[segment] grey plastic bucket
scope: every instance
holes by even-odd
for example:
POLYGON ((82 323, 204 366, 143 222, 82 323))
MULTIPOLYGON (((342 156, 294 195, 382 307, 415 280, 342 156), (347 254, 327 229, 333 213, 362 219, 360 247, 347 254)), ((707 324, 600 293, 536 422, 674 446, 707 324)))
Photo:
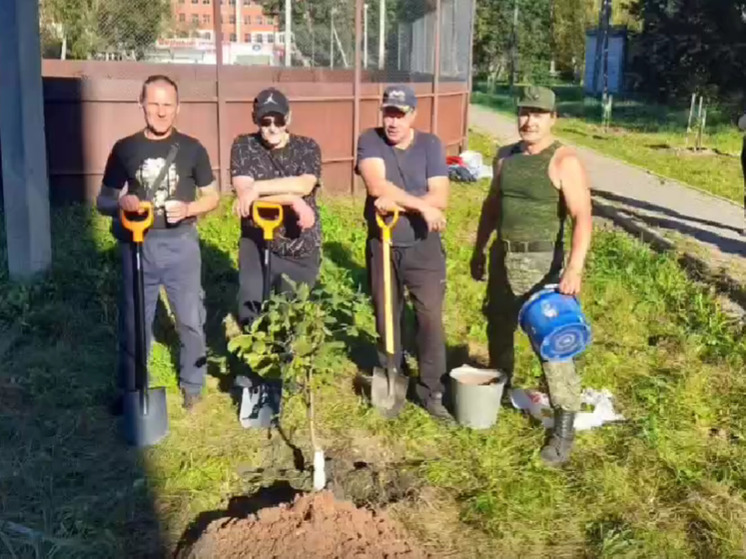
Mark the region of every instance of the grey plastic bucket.
POLYGON ((504 374, 496 370, 477 369, 469 366, 463 366, 451 371, 454 413, 455 417, 459 424, 474 429, 488 429, 496 423, 506 379, 504 374))

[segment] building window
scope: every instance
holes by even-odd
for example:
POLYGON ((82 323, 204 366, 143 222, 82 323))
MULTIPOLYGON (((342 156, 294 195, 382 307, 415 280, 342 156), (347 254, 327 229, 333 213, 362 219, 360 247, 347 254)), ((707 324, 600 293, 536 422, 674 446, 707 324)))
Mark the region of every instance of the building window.
POLYGON ((192 17, 192 23, 197 24, 199 23, 199 15, 197 14, 193 14, 192 17))
POLYGON ((208 14, 203 14, 203 23, 206 24, 210 24, 211 22, 211 16, 208 14))
POLYGON ((251 23, 251 16, 248 16, 248 15, 244 17, 244 22, 246 25, 250 25, 251 23))
POLYGON ((179 0, 179 4, 184 4, 185 2, 185 0, 179 0))
POLYGON ((231 33, 230 36, 230 41, 232 42, 236 42, 236 35, 235 33, 231 33))
POLYGON ((244 42, 249 43, 251 42, 251 38, 250 34, 245 34, 244 37, 244 42))
POLYGON ((199 2, 199 0, 192 0, 192 4, 198 4, 199 2))
POLYGON ((261 44, 264 42, 263 38, 264 40, 263 34, 259 33, 255 33, 254 36, 255 42, 259 44, 261 44))
POLYGON ((206 5, 209 5, 210 4, 210 0, 202 0, 202 3, 206 5))
POLYGON ((270 44, 275 42, 275 39, 274 34, 271 33, 267 35, 267 42, 270 43, 270 44))
POLYGON ((260 16, 258 16, 257 19, 257 25, 262 25, 263 23, 263 18, 260 16))
POLYGON ((186 15, 182 13, 180 14, 179 15, 179 21, 181 22, 185 22, 186 20, 186 15))
POLYGON ((230 15, 229 18, 229 23, 231 24, 235 24, 236 22, 236 20, 235 15, 230 15))
POLYGON ((246 6, 250 6, 252 4, 252 0, 243 0, 243 5, 246 6))
POLYGON ((231 5, 235 6, 236 2, 236 0, 229 0, 229 5, 231 5))

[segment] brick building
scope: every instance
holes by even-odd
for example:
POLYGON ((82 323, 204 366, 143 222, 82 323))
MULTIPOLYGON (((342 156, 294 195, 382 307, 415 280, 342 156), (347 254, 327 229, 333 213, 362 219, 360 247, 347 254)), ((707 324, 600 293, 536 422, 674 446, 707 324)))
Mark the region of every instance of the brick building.
POLYGON ((214 23, 214 9, 213 2, 220 2, 223 42, 239 43, 270 44, 282 42, 282 36, 278 35, 279 27, 279 18, 273 15, 264 14, 263 6, 252 0, 172 0, 174 20, 178 29, 183 33, 195 34, 204 39, 213 39, 214 23))

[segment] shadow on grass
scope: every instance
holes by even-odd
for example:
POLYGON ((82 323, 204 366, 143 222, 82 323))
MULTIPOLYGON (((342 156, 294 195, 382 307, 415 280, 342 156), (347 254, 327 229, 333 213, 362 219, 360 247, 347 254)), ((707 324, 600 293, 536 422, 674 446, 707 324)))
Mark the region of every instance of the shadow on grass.
MULTIPOLYGON (((18 556, 95 558, 106 557, 158 557, 165 552, 164 540, 150 485, 146 454, 123 443, 114 418, 107 411, 114 386, 117 356, 116 327, 116 299, 119 286, 119 250, 113 241, 104 242, 107 234, 89 208, 72 206, 52 211, 53 263, 48 275, 31 284, 11 284, 4 268, 0 275, 0 322, 5 328, 16 325, 16 336, 5 348, 0 375, 0 455, 1 533, 0 556, 18 556)), ((6 247, 3 222, 0 246, 4 263, 6 247)))

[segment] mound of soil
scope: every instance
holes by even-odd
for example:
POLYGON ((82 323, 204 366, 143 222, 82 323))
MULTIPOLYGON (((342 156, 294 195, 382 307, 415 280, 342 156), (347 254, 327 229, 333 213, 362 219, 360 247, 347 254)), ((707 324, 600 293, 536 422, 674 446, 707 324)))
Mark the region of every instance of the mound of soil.
POLYGON ((401 528, 384 515, 367 509, 357 508, 350 502, 336 500, 332 493, 325 491, 296 497, 293 503, 262 509, 246 518, 219 519, 212 522, 187 553, 182 555, 182 559, 250 559, 254 558, 271 559, 315 558, 322 559, 427 559, 433 556, 416 549, 406 538, 401 528))

